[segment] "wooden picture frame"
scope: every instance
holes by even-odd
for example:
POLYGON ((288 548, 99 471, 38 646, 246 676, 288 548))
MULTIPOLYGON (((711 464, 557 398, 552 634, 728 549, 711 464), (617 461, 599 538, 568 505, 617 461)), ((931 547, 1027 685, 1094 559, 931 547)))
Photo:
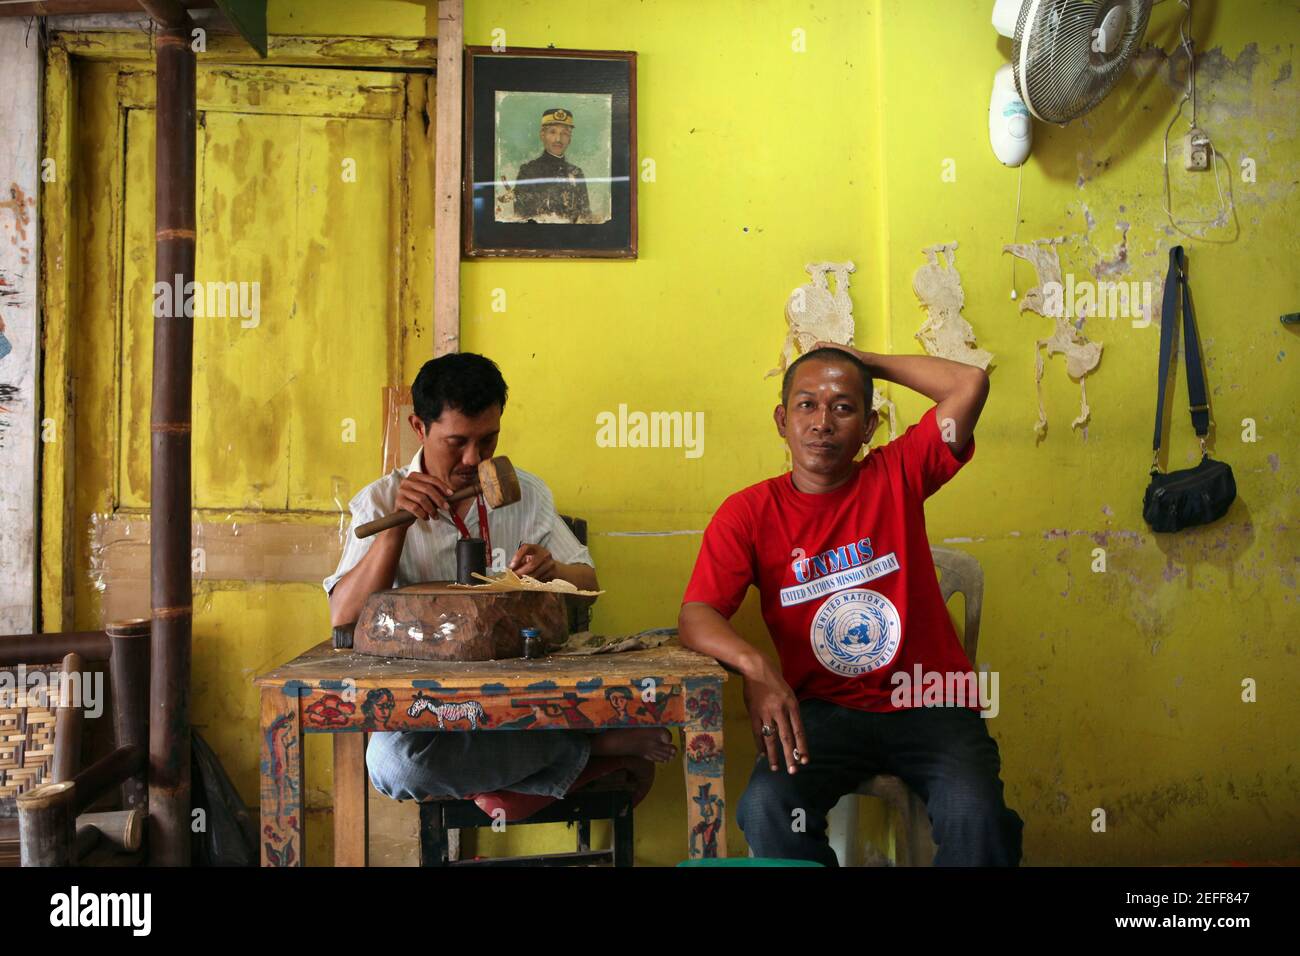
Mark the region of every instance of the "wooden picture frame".
POLYGON ((464 153, 462 195, 462 250, 465 257, 576 258, 637 258, 636 52, 632 52, 521 48, 496 53, 489 46, 466 47, 464 65, 464 153))

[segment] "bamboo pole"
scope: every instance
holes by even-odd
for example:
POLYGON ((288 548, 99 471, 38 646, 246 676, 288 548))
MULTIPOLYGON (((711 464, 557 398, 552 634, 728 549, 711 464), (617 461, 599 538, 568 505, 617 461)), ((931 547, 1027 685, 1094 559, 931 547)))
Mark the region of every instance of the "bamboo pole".
MULTIPOLYGON (((71 780, 80 768, 84 717, 81 701, 69 698, 65 704, 62 698, 67 688, 61 681, 57 697, 52 691, 49 706, 55 710, 55 749, 51 771, 51 779, 55 782, 71 780)), ((84 694, 84 688, 80 685, 86 669, 81 655, 74 652, 66 655, 62 663, 61 676, 65 680, 75 673, 78 687, 84 694)))
MULTIPOLYGON (((149 745, 148 727, 150 667, 150 620, 133 619, 110 623, 106 629, 112 648, 110 671, 117 746, 136 746, 147 752, 149 745)), ((124 783, 121 789, 122 806, 125 810, 144 809, 147 804, 147 776, 143 771, 124 783)))
POLYGON ((23 635, 0 635, 0 666, 9 666, 21 663, 32 665, 60 662, 67 653, 78 653, 87 661, 100 661, 109 660, 111 655, 111 643, 104 631, 58 632, 23 635))
MULTIPOLYGON (((148 849, 150 865, 183 866, 190 862, 190 716, 189 709, 192 626, 191 537, 191 413, 193 334, 192 316, 155 316, 151 432, 151 596, 152 620, 149 732, 148 849)), ((156 65, 156 280, 169 286, 193 282, 195 257, 196 65, 188 22, 184 25, 159 25, 155 37, 156 65)))
POLYGON ((70 781, 45 784, 17 796, 16 800, 19 818, 19 838, 20 864, 24 867, 58 867, 72 865, 76 845, 75 828, 75 784, 70 781))

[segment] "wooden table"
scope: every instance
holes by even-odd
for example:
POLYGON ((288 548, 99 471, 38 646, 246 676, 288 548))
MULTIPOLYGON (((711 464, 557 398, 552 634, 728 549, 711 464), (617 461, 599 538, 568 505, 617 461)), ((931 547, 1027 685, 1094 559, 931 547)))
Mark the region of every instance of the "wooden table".
POLYGON ((440 662, 379 658, 336 649, 327 641, 254 680, 260 688, 261 859, 263 866, 300 866, 304 864, 303 734, 333 733, 335 865, 366 866, 368 827, 365 752, 368 732, 415 730, 432 732, 583 730, 622 727, 681 727, 688 801, 688 841, 690 858, 726 857, 722 690, 727 673, 711 659, 673 644, 651 649, 610 654, 473 662, 440 662))

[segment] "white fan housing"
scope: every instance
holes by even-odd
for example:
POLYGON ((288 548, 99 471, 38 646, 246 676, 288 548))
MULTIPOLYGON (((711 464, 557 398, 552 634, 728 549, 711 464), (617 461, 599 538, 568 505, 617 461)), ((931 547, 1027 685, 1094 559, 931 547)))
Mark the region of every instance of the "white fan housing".
POLYGON ((990 140, 993 150, 999 161, 1008 166, 1015 167, 1024 163, 1028 156, 1032 145, 1032 127, 1029 111, 1015 89, 1013 70, 1010 64, 1005 64, 996 72, 990 101, 988 118, 990 140))

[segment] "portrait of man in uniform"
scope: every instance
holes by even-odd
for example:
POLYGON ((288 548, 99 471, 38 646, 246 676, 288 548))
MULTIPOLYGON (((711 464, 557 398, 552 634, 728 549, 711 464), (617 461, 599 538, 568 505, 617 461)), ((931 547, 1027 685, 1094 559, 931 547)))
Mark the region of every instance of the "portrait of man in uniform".
MULTIPOLYGON (((502 256, 529 258, 637 258, 637 183, 646 170, 638 167, 636 136, 636 53, 629 51, 593 51, 521 49, 506 54, 488 47, 466 47, 464 167, 466 171, 461 206, 462 254, 468 258, 502 256)), ((652 160, 644 161, 653 176, 652 160)))
POLYGON ((521 165, 514 187, 515 197, 514 212, 517 219, 544 222, 553 221, 575 223, 590 221, 591 212, 585 176, 581 168, 564 158, 572 141, 575 123, 573 113, 561 107, 553 107, 542 114, 540 131, 541 155, 521 165))
POLYGON ((597 224, 609 221, 611 213, 609 183, 610 142, 610 97, 599 95, 502 91, 498 96, 496 178, 493 217, 496 222, 556 225, 597 224))

